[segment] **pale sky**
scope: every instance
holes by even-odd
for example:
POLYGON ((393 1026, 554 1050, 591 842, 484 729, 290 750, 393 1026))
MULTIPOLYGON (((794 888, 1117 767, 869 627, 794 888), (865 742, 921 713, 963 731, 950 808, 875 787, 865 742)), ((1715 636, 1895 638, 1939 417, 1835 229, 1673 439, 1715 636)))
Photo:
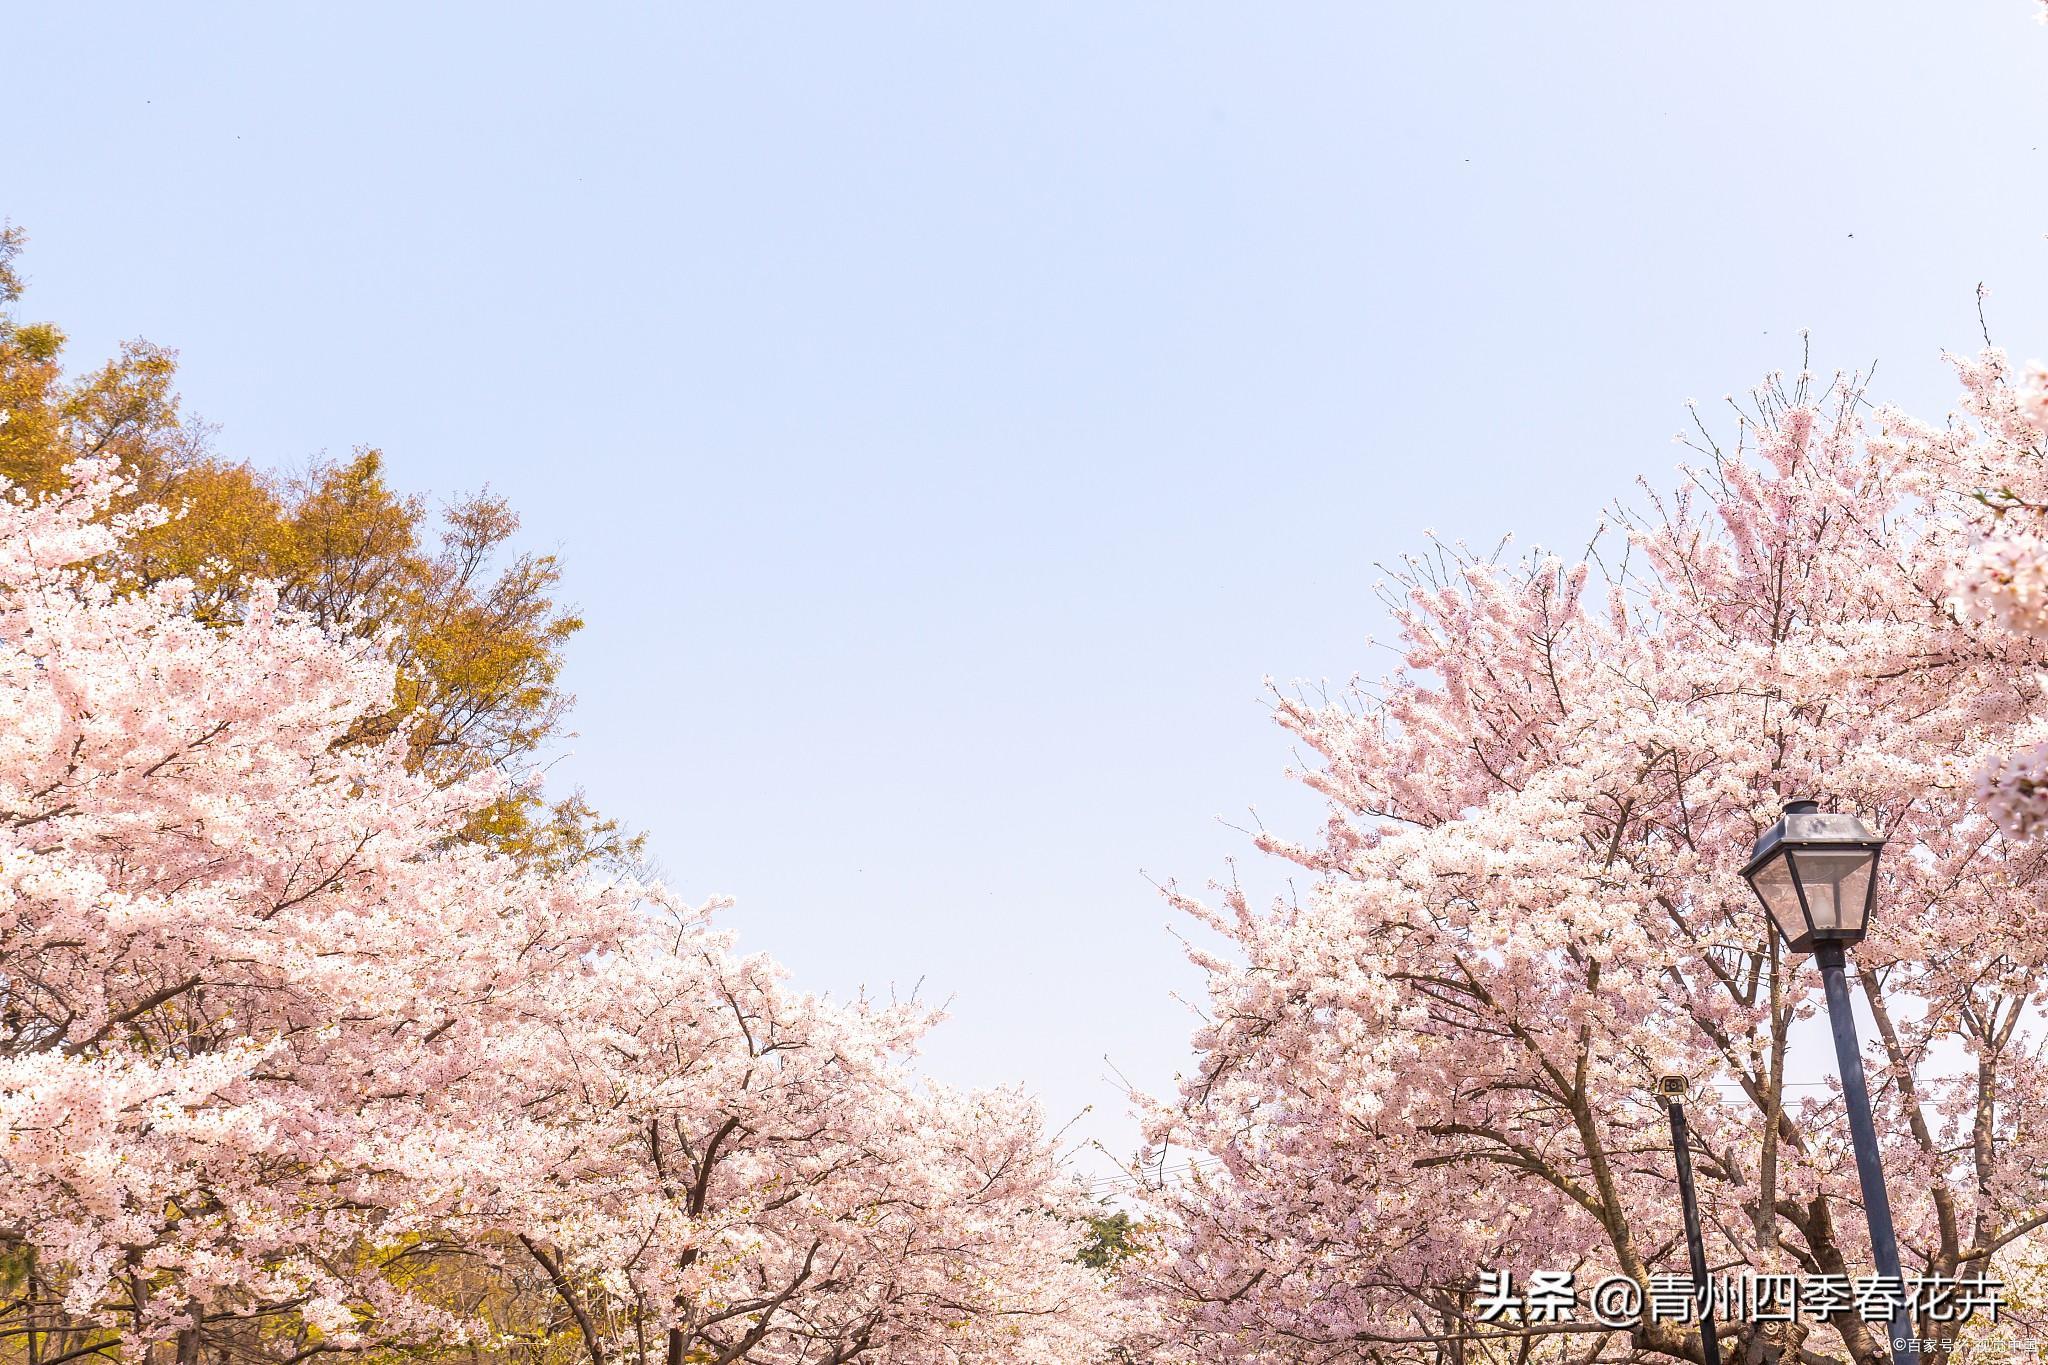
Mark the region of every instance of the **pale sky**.
POLYGON ((1797 359, 1806 327, 1819 369, 1879 363, 1878 393, 1938 416, 1953 394, 1939 352, 1978 345, 1975 286, 1984 281, 1993 337, 2022 355, 2048 355, 2048 40, 2031 1, 1269 6, 46 5, 16 10, 3 37, 14 136, 0 162, 0 211, 32 234, 24 315, 62 322, 82 364, 137 334, 181 349, 188 408, 219 424, 222 451, 276 467, 375 443, 405 487, 443 495, 489 483, 525 515, 527 545, 559 551, 588 627, 571 649, 576 737, 553 775, 641 829, 682 893, 739 897, 731 922, 818 989, 911 988, 954 1005, 926 1060, 947 1081, 1028 1084, 1077 1138, 1133 1143, 1109 1066, 1163 1090, 1186 1054, 1188 970, 1148 877, 1280 884, 1230 823, 1310 833, 1317 811, 1284 777, 1290 747, 1260 705, 1261 679, 1377 674, 1389 664, 1375 568, 1442 535, 1576 547, 1639 472, 1668 482, 1685 398, 1711 401, 1797 359))

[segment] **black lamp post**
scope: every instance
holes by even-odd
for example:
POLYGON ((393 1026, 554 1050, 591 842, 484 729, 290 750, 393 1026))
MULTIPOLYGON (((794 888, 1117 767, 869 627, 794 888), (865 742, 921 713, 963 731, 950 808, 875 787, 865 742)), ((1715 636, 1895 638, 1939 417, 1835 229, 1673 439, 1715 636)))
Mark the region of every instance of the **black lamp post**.
MULTIPOLYGON (((1884 842, 1852 815, 1820 813, 1815 802, 1801 800, 1786 804, 1782 818, 1756 842, 1752 859, 1742 872, 1792 952, 1811 952, 1821 970, 1876 1269, 1904 1290, 1894 1232, 1846 980, 1846 948, 1864 937, 1875 896, 1877 864, 1884 842)), ((1889 1351, 1898 1365, 1909 1360, 1901 1343, 1911 1335, 1903 1303, 1895 1309, 1889 1327, 1889 1351)))
POLYGON ((1718 1365, 1720 1357, 1716 1327, 1711 1308, 1711 1286, 1696 1198, 1687 1131, 1682 1102, 1687 1088, 1684 1076, 1670 1075, 1659 1078, 1658 1093, 1665 1099, 1671 1129, 1690 1263, 1699 1301, 1703 1358, 1707 1365, 1718 1365))

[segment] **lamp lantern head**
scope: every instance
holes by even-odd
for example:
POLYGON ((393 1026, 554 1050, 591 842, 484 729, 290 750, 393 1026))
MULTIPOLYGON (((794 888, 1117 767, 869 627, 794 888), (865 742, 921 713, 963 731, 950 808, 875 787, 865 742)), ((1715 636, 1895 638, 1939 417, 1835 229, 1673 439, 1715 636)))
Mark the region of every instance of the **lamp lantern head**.
POLYGON ((1801 800, 1788 803, 1781 818, 1756 843, 1752 858, 1742 873, 1788 946, 1794 952, 1810 952, 1820 943, 1852 944, 1864 937, 1875 898, 1877 862, 1885 842, 1853 815, 1820 812, 1815 801, 1801 800))

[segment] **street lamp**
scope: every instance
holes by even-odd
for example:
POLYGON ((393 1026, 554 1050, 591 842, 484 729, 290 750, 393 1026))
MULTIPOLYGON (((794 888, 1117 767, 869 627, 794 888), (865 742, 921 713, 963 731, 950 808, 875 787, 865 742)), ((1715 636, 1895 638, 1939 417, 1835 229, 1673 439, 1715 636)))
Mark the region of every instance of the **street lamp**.
POLYGON ((1853 815, 1820 813, 1814 801, 1803 800, 1786 803, 1781 819, 1756 842, 1752 859, 1742 872, 1792 952, 1811 952, 1821 970, 1876 1270, 1898 1287, 1889 1329, 1891 1354, 1898 1365, 1906 1365, 1903 1342, 1910 1334, 1903 1302, 1904 1287, 1859 1046, 1846 983, 1846 948, 1864 937, 1875 897, 1877 864, 1884 842, 1853 815))
POLYGON ((1670 1124, 1690 1262, 1699 1303, 1704 1365, 1719 1365, 1720 1357, 1717 1333, 1711 1307, 1711 1286, 1696 1198, 1683 1103, 1687 1088, 1686 1078, 1680 1074, 1659 1077, 1658 1092, 1665 1100, 1670 1124))

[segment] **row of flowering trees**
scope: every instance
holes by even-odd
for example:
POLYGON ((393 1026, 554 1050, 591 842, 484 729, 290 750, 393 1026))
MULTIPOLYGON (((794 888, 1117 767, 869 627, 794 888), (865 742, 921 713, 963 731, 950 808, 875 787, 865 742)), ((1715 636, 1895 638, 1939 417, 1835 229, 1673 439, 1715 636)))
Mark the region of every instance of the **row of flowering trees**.
MULTIPOLYGON (((1880 914, 1858 957, 1881 1134, 1907 1274, 2030 1276, 2048 1209, 2048 1068, 2041 1025, 2048 957, 2048 855, 2031 837, 2048 819, 2048 370, 2015 375, 1996 352, 1962 363, 1963 411, 1940 427, 1870 406, 1855 380, 1771 382, 1743 409, 1731 444, 1702 427, 1681 488, 1616 513, 1584 559, 1484 560, 1451 548, 1409 563, 1390 598, 1406 667, 1332 700, 1276 694, 1277 717, 1319 759, 1305 779, 1329 801, 1328 823, 1312 841, 1259 840, 1312 876, 1301 899, 1263 908, 1236 891, 1179 898, 1219 939, 1196 956, 1210 987, 1194 1068, 1151 1120, 1149 1166, 1193 1169, 1152 1195, 1162 1248, 1134 1274, 1166 1315, 1177 1357, 1212 1362, 1703 1359, 1696 1327, 1664 1320, 1617 1332, 1587 1318, 1540 1326, 1486 1320, 1474 1303, 1480 1269, 1687 1274, 1657 1075, 1687 1074, 1710 1264, 1777 1273, 1862 1274, 1871 1263, 1838 1089, 1788 1078, 1788 1057, 1817 1011, 1817 975, 1777 943, 1737 872, 1785 799, 1815 796, 1887 832, 1880 914)), ((1722 1326, 1735 1360, 1876 1361, 1888 1353, 1853 1311, 1813 1321, 1722 1326)), ((1950 1341, 1957 1328, 1927 1319, 1922 1334, 1950 1341)))
MULTIPOLYGON (((2048 770, 2048 369, 2014 375, 1995 352, 1965 364, 1963 414, 1940 427, 1870 408, 1856 383, 1767 385, 1725 448, 1704 434, 1683 488, 1621 513, 1585 560, 1485 561, 1453 550, 1412 563, 1395 599, 1407 670, 1327 704, 1281 697, 1278 718, 1323 759, 1308 779, 1332 808, 1315 842, 1261 841, 1314 876, 1299 904, 1181 901, 1219 935, 1196 1067, 1152 1119, 1147 1164, 1193 1155, 1189 1176, 1151 1190, 1139 1254, 1110 1276, 1082 1244, 1091 1206, 1058 1168, 1033 1106, 1013 1092, 959 1094, 920 1080, 910 1063, 928 1011, 806 995, 660 886, 502 850, 473 831, 505 793, 494 770, 450 781, 409 762, 404 733, 365 743, 363 718, 390 714, 395 672, 375 639, 340 635, 255 585, 232 621, 197 609, 188 583, 134 581, 122 551, 165 513, 132 503, 113 460, 83 460, 55 492, 0 499, 0 1343, 33 1365, 153 1351, 182 1362, 431 1350, 591 1365, 961 1365, 1147 1357, 1156 1364, 1701 1357, 1690 1325, 1488 1322, 1475 1298, 1479 1270, 1683 1271, 1656 1075, 1687 1073, 1713 1263, 1837 1275, 1868 1265, 1837 1093, 1787 1080, 1795 1033, 1816 1008, 1807 967, 1782 953, 1734 872, 1784 798, 1817 795, 1887 830, 1883 913, 1861 955, 1890 1180, 1910 1270, 2028 1280, 2048 1213, 2048 1068, 2041 1053, 2048 770)), ((1876 1361, 1883 1346, 1847 1311, 1806 1323, 1724 1325, 1742 1359, 1876 1361)))
POLYGON ((439 785, 408 764, 404 735, 365 745, 360 722, 390 713, 395 671, 373 640, 341 638, 256 588, 232 622, 206 618, 183 580, 142 587, 103 570, 160 511, 127 511, 119 470, 109 459, 81 461, 55 493, 0 499, 0 1276, 0 1347, 33 1365, 156 1353, 184 1362, 457 1346, 540 1361, 716 1363, 1087 1361, 1098 1356, 1118 1317, 1100 1274, 1075 1260, 1087 1204, 1056 1166, 1037 1112, 1015 1093, 957 1093, 921 1081, 909 1064, 927 1012, 806 995, 661 888, 510 856, 468 833, 504 791, 494 772, 439 785))

